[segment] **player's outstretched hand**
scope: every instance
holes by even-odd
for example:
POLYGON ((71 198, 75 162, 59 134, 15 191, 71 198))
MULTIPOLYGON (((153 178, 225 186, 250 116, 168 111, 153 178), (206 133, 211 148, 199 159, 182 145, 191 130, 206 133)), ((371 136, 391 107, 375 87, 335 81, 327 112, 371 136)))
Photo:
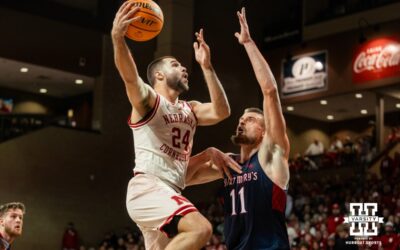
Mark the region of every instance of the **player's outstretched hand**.
POLYGON ((197 40, 198 41, 193 44, 195 55, 196 60, 202 67, 206 67, 207 68, 211 66, 211 62, 210 49, 206 42, 205 42, 203 33, 203 29, 200 29, 200 31, 195 33, 195 35, 197 40))
POLYGON ((247 22, 245 8, 243 7, 240 12, 238 10, 237 15, 239 20, 240 26, 240 33, 236 32, 235 35, 235 36, 238 40, 239 43, 243 45, 244 44, 252 40, 250 35, 249 28, 247 22))
POLYGON ((132 17, 139 11, 139 7, 132 8, 134 2, 132 1, 125 1, 121 6, 116 14, 113 24, 112 30, 111 32, 112 38, 123 38, 125 34, 127 31, 129 24, 139 19, 140 17, 141 16, 132 17))
POLYGON ((241 167, 239 164, 226 154, 217 149, 217 148, 212 147, 207 149, 207 153, 213 165, 214 165, 224 174, 230 179, 232 178, 231 172, 230 172, 229 168, 236 172, 240 174, 242 173, 241 167))

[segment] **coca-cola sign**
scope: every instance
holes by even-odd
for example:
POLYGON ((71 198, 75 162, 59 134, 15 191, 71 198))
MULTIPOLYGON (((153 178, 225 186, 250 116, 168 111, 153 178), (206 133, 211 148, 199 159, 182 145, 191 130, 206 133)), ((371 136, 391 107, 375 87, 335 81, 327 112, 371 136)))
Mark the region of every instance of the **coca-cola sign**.
POLYGON ((400 46, 399 39, 394 37, 387 37, 373 40, 362 45, 358 49, 353 59, 353 82, 358 83, 390 77, 400 76, 400 46))

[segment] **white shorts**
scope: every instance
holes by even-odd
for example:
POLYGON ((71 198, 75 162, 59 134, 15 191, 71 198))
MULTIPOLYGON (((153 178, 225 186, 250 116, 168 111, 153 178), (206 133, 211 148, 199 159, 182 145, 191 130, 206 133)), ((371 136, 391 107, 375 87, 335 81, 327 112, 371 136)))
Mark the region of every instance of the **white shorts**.
POLYGON ((145 174, 138 174, 131 179, 128 185, 127 196, 126 202, 128 213, 132 220, 136 223, 143 233, 146 249, 164 249, 170 240, 171 235, 169 235, 163 231, 163 227, 171 222, 174 216, 179 215, 183 216, 191 212, 197 211, 193 204, 180 194, 180 192, 176 190, 156 176, 145 174))

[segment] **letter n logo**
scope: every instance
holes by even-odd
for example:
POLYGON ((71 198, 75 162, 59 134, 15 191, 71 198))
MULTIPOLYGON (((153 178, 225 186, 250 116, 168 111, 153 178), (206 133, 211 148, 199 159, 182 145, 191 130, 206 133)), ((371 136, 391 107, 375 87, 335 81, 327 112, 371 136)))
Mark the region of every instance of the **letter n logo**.
POLYGON ((190 203, 185 197, 181 196, 173 196, 170 198, 176 201, 178 205, 180 205, 184 203, 190 203))

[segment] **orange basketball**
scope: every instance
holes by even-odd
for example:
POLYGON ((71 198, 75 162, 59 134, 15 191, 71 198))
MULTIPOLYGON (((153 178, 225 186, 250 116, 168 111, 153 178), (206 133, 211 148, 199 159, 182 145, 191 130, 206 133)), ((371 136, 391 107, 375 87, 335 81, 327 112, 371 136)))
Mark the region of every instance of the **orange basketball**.
POLYGON ((164 21, 163 13, 160 7, 156 3, 151 0, 127 0, 135 3, 132 8, 136 7, 140 7, 140 10, 134 16, 140 16, 140 19, 135 21, 130 24, 126 33, 127 37, 135 41, 147 41, 157 36, 161 32, 163 25, 163 19, 164 21))

